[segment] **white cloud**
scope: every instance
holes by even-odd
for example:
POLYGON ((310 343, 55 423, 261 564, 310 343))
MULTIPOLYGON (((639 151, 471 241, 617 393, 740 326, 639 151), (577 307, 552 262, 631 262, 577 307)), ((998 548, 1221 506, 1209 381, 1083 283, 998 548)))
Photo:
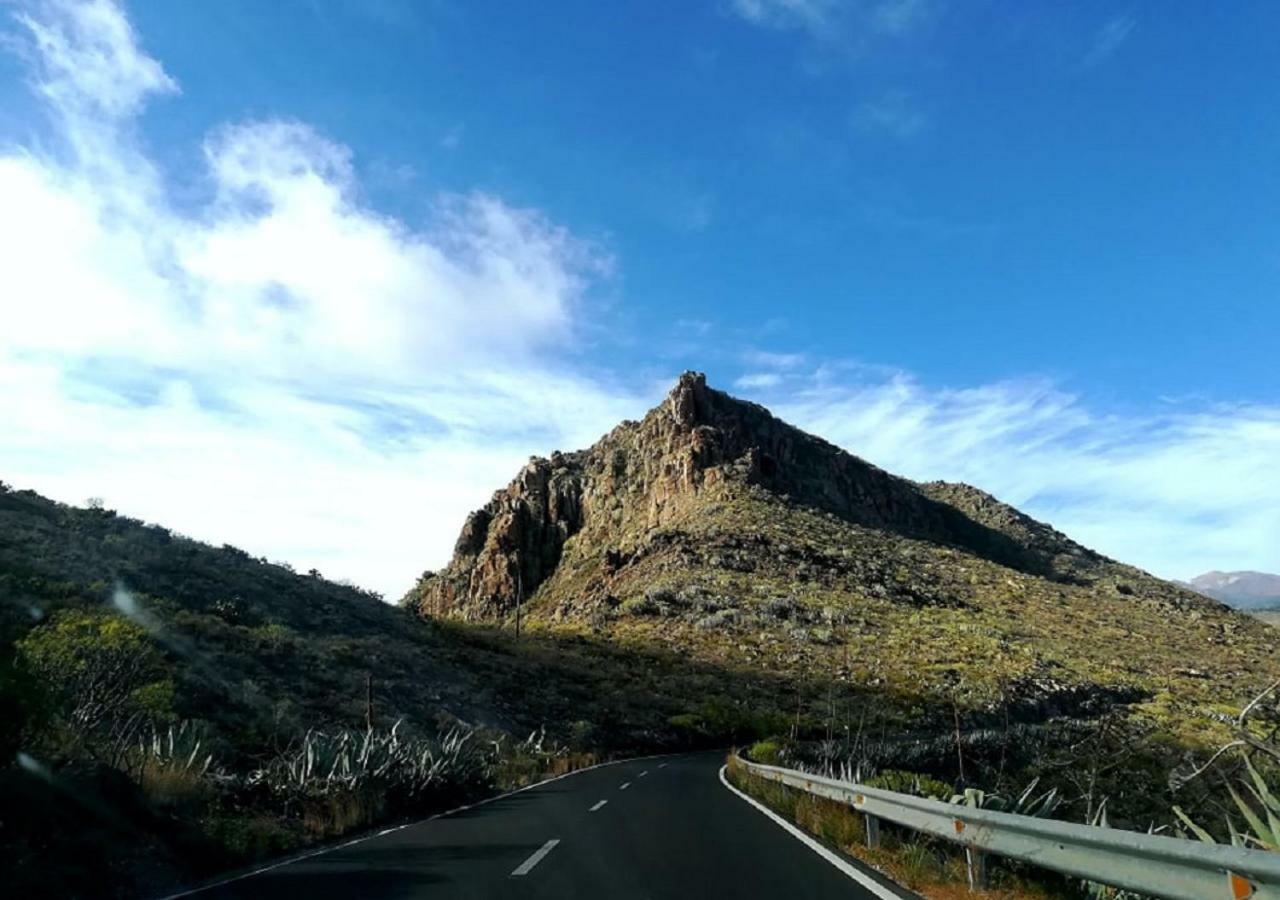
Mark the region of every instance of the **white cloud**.
POLYGON ((800 28, 820 35, 830 29, 833 16, 840 6, 838 0, 733 0, 732 7, 737 14, 752 24, 783 29, 800 28))
POLYGON ((933 12, 933 0, 881 0, 881 2, 871 4, 869 11, 869 19, 874 30, 880 33, 893 36, 902 36, 914 31, 928 22, 933 12))
POLYGON ((743 354, 744 361, 750 365, 773 370, 793 370, 803 365, 805 361, 804 355, 799 353, 788 353, 750 349, 743 354))
POLYGON ((126 512, 217 542, 228 541, 396 595, 425 566, 444 562, 464 515, 512 476, 529 452, 583 445, 654 398, 588 379, 546 362, 570 350, 591 281, 609 273, 609 257, 536 212, 483 193, 442 197, 430 226, 416 230, 362 205, 349 150, 299 122, 265 121, 231 124, 214 131, 204 145, 210 201, 198 210, 181 209, 133 136, 133 122, 149 96, 176 93, 176 85, 143 50, 121 9, 107 2, 60 2, 32 4, 17 15, 28 34, 34 86, 51 111, 59 141, 55 149, 25 148, 0 156, 0 244, 7 252, 0 274, 0 299, 8 326, 0 334, 0 420, 7 422, 0 463, 5 479, 74 502, 99 494, 126 512))
POLYGON ((1045 381, 1008 382, 961 390, 929 390, 902 372, 888 378, 856 369, 815 374, 802 386, 763 396, 779 415, 887 469, 920 480, 945 479, 973 483, 1104 553, 1168 577, 1189 577, 1213 568, 1280 570, 1280 479, 1275 477, 1275 461, 1280 458, 1280 407, 1222 406, 1133 418, 1102 416, 1090 411, 1078 398, 1045 381))
POLYGON ((747 390, 776 387, 782 383, 783 377, 775 372, 754 372, 742 375, 735 379, 733 383, 736 388, 747 390))
POLYGON ((1112 56, 1129 37, 1137 24, 1136 17, 1126 14, 1109 19, 1096 32, 1089 50, 1084 57, 1083 63, 1086 67, 1095 65, 1112 56))
POLYGON ((737 16, 754 25, 778 30, 806 32, 813 37, 826 41, 883 37, 898 38, 914 33, 931 21, 934 14, 934 0, 731 0, 731 9, 737 16))
POLYGON ((68 115, 116 119, 136 114, 150 94, 176 92, 178 87, 158 62, 139 50, 133 28, 118 5, 108 0, 41 0, 28 12, 19 12, 16 17, 32 38, 38 88, 49 99, 54 108, 68 115))
POLYGON ((928 128, 929 122, 928 117, 909 92, 897 89, 887 91, 872 99, 865 101, 855 110, 854 123, 861 131, 880 132, 902 140, 917 136, 928 128))

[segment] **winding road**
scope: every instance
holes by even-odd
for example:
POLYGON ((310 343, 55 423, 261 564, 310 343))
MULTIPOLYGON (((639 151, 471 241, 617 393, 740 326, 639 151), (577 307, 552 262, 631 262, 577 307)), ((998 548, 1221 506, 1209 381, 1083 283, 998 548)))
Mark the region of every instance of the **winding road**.
POLYGON ((211 900, 358 898, 362 900, 451 900, 465 898, 678 898, 698 897, 771 898, 895 898, 911 896, 810 839, 803 839, 721 780, 722 751, 634 760, 584 770, 453 813, 395 829, 184 895, 211 900))

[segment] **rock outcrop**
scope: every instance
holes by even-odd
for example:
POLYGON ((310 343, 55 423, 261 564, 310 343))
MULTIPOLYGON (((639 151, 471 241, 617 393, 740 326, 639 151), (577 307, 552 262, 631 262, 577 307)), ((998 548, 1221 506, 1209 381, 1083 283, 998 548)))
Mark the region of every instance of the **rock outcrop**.
POLYGON ((426 614, 477 620, 504 617, 523 599, 528 599, 555 571, 569 541, 577 538, 581 553, 599 556, 605 569, 617 568, 623 546, 638 546, 697 501, 722 500, 755 488, 854 525, 964 550, 1018 571, 1052 579, 1078 580, 1105 560, 973 487, 940 483, 922 486, 893 475, 773 416, 764 408, 709 388, 702 373, 686 372, 663 402, 638 422, 624 422, 587 450, 531 459, 515 480, 467 519, 448 567, 423 579, 406 600, 426 614))

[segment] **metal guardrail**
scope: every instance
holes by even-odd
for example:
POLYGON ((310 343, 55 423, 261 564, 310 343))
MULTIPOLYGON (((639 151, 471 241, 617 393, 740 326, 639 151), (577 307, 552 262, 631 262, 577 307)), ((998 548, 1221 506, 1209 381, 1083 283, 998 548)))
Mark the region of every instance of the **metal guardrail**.
POLYGON ((848 805, 867 816, 868 843, 877 842, 879 819, 963 845, 968 857, 971 886, 983 883, 983 854, 994 854, 1107 885, 1174 900, 1280 900, 1280 854, 1264 851, 985 810, 864 786, 789 769, 738 759, 745 768, 757 776, 848 805))

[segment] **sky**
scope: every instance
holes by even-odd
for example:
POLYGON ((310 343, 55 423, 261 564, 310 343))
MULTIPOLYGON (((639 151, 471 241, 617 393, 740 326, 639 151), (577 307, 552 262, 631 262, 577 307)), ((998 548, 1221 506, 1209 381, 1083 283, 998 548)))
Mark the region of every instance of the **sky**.
POLYGON ((687 368, 884 468, 914 479, 967 480, 1107 554, 1170 578, 1216 569, 1280 570, 1280 62, 1274 51, 1280 7, 1273 3, 819 0, 490 3, 483 0, 221 0, 214 2, 2 0, 0 33, 0 479, 78 505, 95 496, 122 513, 399 597, 422 571, 445 564, 463 520, 534 455, 587 446, 623 418, 640 418, 687 368))

